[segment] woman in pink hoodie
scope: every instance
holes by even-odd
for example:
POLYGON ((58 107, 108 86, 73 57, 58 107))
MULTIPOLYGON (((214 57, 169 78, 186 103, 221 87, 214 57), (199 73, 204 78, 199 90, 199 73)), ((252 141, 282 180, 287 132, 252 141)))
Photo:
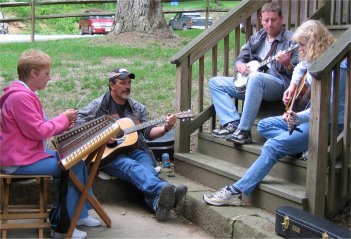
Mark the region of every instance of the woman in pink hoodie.
MULTIPOLYGON (((55 182, 61 175, 61 171, 58 165, 59 158, 57 152, 46 148, 44 143, 47 139, 64 131, 74 126, 77 111, 73 109, 69 109, 58 116, 50 120, 47 119, 43 111, 41 103, 36 93, 39 90, 43 90, 50 79, 50 70, 52 62, 50 56, 43 52, 36 50, 29 50, 22 53, 18 62, 17 69, 19 80, 15 81, 4 89, 4 93, 1 97, 0 102, 1 111, 0 116, 0 124, 1 128, 0 135, 0 172, 8 174, 41 174, 52 175, 55 182)), ((68 214, 72 217, 80 196, 79 191, 70 183, 68 184, 67 205, 68 214)), ((77 225, 99 226, 101 221, 93 218, 88 215, 88 211, 91 207, 87 202, 81 213, 77 225)), ((83 184, 87 179, 87 171, 84 162, 81 161, 71 168, 83 184)), ((74 238, 84 238, 87 236, 86 232, 75 229, 73 235, 74 238)), ((62 237, 57 233, 53 233, 53 237, 62 237)))

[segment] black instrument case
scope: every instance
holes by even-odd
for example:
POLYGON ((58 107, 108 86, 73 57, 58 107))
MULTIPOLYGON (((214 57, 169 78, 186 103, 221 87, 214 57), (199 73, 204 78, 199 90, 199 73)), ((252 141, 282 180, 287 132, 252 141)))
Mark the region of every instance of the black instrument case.
POLYGON ((277 234, 286 238, 321 238, 325 239, 330 238, 351 238, 351 231, 336 224, 326 219, 320 218, 300 209, 288 206, 283 206, 276 209, 276 217, 275 230, 277 234))

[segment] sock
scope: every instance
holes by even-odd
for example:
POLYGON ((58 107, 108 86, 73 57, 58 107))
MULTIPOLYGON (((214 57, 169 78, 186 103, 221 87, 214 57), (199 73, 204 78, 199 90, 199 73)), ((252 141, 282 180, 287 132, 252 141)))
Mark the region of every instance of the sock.
POLYGON ((233 195, 237 194, 241 194, 242 192, 236 188, 234 187, 236 186, 232 185, 228 187, 228 189, 233 195))

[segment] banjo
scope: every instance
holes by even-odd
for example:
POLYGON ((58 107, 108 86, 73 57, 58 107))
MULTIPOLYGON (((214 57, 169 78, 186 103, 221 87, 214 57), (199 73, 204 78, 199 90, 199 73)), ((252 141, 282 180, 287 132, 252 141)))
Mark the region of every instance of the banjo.
MULTIPOLYGON (((256 72, 262 67, 266 65, 275 60, 276 60, 277 56, 278 55, 274 55, 269 57, 265 60, 261 62, 254 60, 247 63, 246 65, 249 69, 250 70, 249 74, 245 75, 241 73, 237 73, 234 77, 234 87, 240 94, 244 94, 246 90, 246 86, 248 79, 250 73, 256 72)), ((300 45, 296 43, 280 53, 284 54, 294 50, 295 49, 300 45)))

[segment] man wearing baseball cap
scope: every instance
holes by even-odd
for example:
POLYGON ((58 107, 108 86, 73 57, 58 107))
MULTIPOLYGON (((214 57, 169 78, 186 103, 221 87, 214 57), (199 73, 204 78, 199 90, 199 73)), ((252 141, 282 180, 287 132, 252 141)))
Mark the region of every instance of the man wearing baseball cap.
MULTIPOLYGON (((159 178, 155 168, 155 161, 152 152, 148 148, 144 139, 153 140, 162 136, 172 129, 176 121, 175 115, 169 115, 166 119, 166 123, 161 126, 150 126, 144 129, 138 131, 138 145, 136 149, 120 154, 111 162, 99 169, 110 175, 131 183, 140 190, 144 194, 146 203, 152 208, 156 215, 157 220, 164 221, 168 219, 171 209, 175 208, 183 198, 187 192, 187 187, 183 185, 174 186, 159 178)), ((129 97, 132 85, 132 79, 135 79, 135 74, 131 73, 126 68, 115 68, 108 76, 109 91, 83 108, 78 111, 76 124, 80 124, 104 115, 113 115, 118 118, 129 118, 136 124, 143 123, 148 121, 148 113, 147 109, 144 105, 129 97)), ((117 144, 117 138, 113 138, 108 142, 111 147, 117 144)))

